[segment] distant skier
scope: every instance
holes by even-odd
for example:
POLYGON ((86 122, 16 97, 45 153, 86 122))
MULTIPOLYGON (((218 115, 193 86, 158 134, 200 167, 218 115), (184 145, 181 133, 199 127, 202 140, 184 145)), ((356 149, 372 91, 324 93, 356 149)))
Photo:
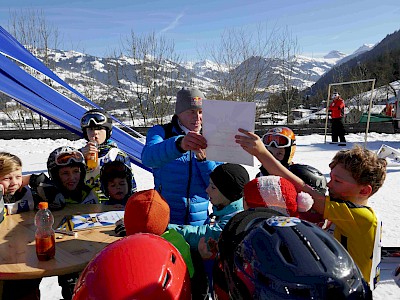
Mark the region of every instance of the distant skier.
POLYGON ((332 100, 333 100, 329 106, 329 113, 331 117, 332 127, 331 126, 332 136, 332 142, 335 142, 334 143, 338 142, 338 136, 340 140, 340 143, 346 143, 345 134, 345 129, 343 123, 345 105, 344 101, 340 96, 339 92, 334 92, 332 96, 332 100))

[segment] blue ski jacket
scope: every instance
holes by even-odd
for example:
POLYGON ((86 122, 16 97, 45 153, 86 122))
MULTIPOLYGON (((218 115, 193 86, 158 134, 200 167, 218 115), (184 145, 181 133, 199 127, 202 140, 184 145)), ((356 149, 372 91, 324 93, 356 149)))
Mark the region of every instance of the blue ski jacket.
POLYGON ((176 114, 172 120, 172 122, 165 125, 155 125, 147 132, 146 142, 141 155, 142 163, 151 168, 153 172, 155 189, 165 198, 170 207, 170 223, 178 224, 203 225, 208 216, 209 199, 206 190, 209 183, 209 175, 212 171, 219 163, 212 161, 197 161, 194 153, 190 151, 183 153, 177 148, 176 141, 185 134, 179 126, 176 114))

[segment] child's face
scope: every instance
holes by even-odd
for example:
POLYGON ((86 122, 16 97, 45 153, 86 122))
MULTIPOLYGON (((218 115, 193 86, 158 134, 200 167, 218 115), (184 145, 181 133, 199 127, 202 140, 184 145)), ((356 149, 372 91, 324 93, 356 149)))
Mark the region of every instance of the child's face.
POLYGON ((12 195, 19 190, 22 184, 22 169, 19 169, 15 171, 1 176, 0 177, 0 184, 2 184, 4 188, 4 194, 10 194, 12 195))
POLYGON ((229 204, 230 202, 219 190, 210 178, 209 183, 209 184, 206 190, 210 199, 210 202, 215 206, 225 206, 229 204))
POLYGON ((71 191, 75 190, 78 186, 80 181, 81 175, 81 171, 79 166, 65 166, 60 168, 58 173, 61 183, 66 190, 71 191))
POLYGON ((129 189, 128 183, 126 178, 115 178, 111 180, 110 180, 107 185, 109 196, 109 198, 114 199, 112 200, 122 201, 128 193, 129 192, 128 187, 129 189))
POLYGON ((105 129, 101 127, 91 127, 86 129, 87 135, 89 141, 96 141, 99 145, 105 142, 106 141, 107 133, 105 129))
POLYGON ((267 146, 267 148, 271 153, 277 160, 282 161, 284 159, 285 155, 285 149, 287 148, 280 148, 269 146, 267 146))
POLYGON ((353 202, 359 198, 361 190, 363 186, 357 183, 349 171, 344 168, 343 164, 337 164, 331 171, 330 176, 330 180, 327 185, 329 189, 329 193, 331 197, 339 199, 353 202))

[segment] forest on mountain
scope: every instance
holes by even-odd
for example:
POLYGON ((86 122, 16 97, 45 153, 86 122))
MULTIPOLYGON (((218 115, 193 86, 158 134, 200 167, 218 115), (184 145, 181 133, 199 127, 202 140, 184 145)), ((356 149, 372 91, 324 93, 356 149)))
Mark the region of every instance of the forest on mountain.
MULTIPOLYGON (((359 80, 376 79, 375 87, 385 86, 389 95, 389 90, 396 98, 399 92, 390 83, 400 80, 400 30, 388 35, 371 50, 359 55, 348 61, 342 64, 335 66, 327 72, 313 85, 304 91, 304 94, 308 95, 311 102, 317 102, 321 99, 325 99, 328 85, 332 83, 357 81, 359 80)), ((337 91, 349 98, 365 90, 368 84, 361 83, 359 84, 341 86, 337 91)))

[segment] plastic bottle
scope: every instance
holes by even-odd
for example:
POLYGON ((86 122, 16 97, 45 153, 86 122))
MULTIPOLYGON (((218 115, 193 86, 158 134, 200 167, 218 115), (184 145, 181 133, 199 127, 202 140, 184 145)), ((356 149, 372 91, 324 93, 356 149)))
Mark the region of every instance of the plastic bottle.
MULTIPOLYGON (((86 157, 86 164, 89 169, 95 169, 98 165, 98 152, 93 152, 95 153, 89 153, 86 157)), ((98 146, 96 141, 91 141, 92 145, 96 146, 96 147, 98 146)))
POLYGON ((54 218, 51 212, 48 208, 48 202, 39 202, 39 211, 36 213, 34 222, 37 229, 35 235, 36 248, 36 252, 37 256, 40 261, 46 261, 54 258, 55 254, 55 233, 52 227, 54 223, 54 218))

